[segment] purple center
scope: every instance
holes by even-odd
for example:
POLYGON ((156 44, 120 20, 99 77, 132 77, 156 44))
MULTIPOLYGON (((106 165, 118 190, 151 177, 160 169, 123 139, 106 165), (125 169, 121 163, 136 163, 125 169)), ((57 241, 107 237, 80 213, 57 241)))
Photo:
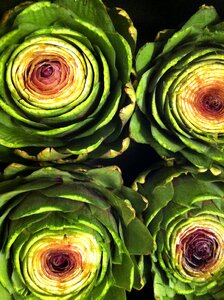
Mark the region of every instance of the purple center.
POLYGON ((210 112, 215 113, 221 111, 223 108, 223 99, 221 99, 219 95, 207 95, 203 98, 202 102, 205 109, 206 110, 210 112))
POLYGON ((65 272, 71 268, 72 266, 72 262, 68 254, 66 253, 61 252, 57 252, 55 253, 51 253, 50 256, 47 261, 47 264, 51 271, 57 273, 61 273, 65 272))
POLYGON ((184 253, 184 258, 186 262, 187 265, 194 269, 200 270, 201 269, 206 269, 206 267, 216 259, 216 251, 218 247, 218 243, 215 236, 210 232, 206 232, 206 230, 197 230, 197 231, 191 234, 181 242, 186 245, 185 246, 184 253))
POLYGON ((43 65, 42 65, 40 74, 41 76, 42 77, 47 78, 49 77, 53 74, 54 70, 53 66, 50 64, 45 64, 43 65))

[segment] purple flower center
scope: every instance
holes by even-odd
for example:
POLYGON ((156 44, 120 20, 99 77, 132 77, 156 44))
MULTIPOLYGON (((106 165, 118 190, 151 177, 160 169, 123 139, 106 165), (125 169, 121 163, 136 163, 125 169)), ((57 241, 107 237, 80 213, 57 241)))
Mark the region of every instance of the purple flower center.
POLYGON ((53 66, 50 64, 45 64, 43 65, 42 65, 40 74, 41 76, 42 77, 47 78, 49 77, 53 74, 54 70, 53 66))
POLYGON ((224 103, 223 99, 218 95, 214 95, 210 94, 211 95, 205 95, 202 100, 202 103, 206 111, 208 111, 212 113, 215 113, 221 111, 223 109, 224 103))
POLYGON ((74 267, 74 263, 69 254, 61 251, 57 251, 59 252, 54 252, 49 254, 49 256, 47 260, 47 264, 50 270, 55 273, 62 273, 67 271, 74 267))
POLYGON ((216 238, 214 234, 211 232, 205 230, 199 229, 194 232, 193 232, 184 238, 181 242, 183 249, 183 259, 185 260, 185 264, 189 266, 191 268, 197 270, 203 270, 213 264, 213 263, 216 259, 216 252, 218 247, 218 243, 216 238))

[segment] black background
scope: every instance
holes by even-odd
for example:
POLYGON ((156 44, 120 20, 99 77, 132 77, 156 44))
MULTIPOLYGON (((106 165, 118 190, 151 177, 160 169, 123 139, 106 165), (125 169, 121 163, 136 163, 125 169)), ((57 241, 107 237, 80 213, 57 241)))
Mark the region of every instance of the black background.
MULTIPOLYGON (((190 16, 196 12, 199 7, 204 4, 215 6, 220 16, 224 19, 224 0, 209 1, 193 0, 165 0, 167 1, 159 0, 104 0, 105 4, 110 7, 118 6, 126 10, 129 14, 134 23, 134 24, 138 31, 138 36, 137 49, 146 42, 151 41, 155 38, 157 32, 166 28, 176 28, 186 21, 190 16)), ((106 161, 105 164, 115 164, 119 165, 122 171, 125 184, 130 185, 136 176, 153 162, 159 158, 155 152, 145 145, 138 145, 133 142, 129 148, 124 154, 117 158, 109 161, 106 161)), ((152 284, 149 282, 141 291, 128 293, 128 300, 153 300, 152 284)), ((7 9, 11 8, 15 5, 23 1, 18 0, 0 1, 0 15, 7 9)))

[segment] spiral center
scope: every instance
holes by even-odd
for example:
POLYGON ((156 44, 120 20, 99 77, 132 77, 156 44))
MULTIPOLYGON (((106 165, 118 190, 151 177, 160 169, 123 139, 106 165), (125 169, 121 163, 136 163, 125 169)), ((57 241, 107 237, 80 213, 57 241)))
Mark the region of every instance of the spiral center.
POLYGON ((198 271, 204 271, 208 269, 216 262, 217 258, 217 250, 219 246, 218 242, 215 235, 211 232, 202 229, 198 229, 186 236, 181 240, 181 245, 182 245, 184 265, 198 271))
POLYGON ((41 67, 41 71, 40 73, 41 77, 47 78, 51 76, 53 74, 54 70, 53 66, 50 64, 45 64, 41 67))
POLYGON ((37 58, 31 61, 26 73, 26 87, 30 92, 32 91, 41 94, 41 99, 43 95, 57 95, 60 91, 64 89, 68 82, 68 78, 70 73, 69 68, 65 61, 59 57, 57 58, 53 56, 40 60, 37 58))
MULTIPOLYGON (((200 62, 189 68, 192 70, 183 73, 178 82, 180 81, 180 86, 175 91, 177 99, 175 114, 179 114, 185 126, 183 130, 188 129, 191 135, 196 134, 198 138, 205 140, 211 141, 210 137, 212 136, 217 140, 224 132, 224 86, 223 82, 224 74, 224 70, 223 65, 216 63, 206 66, 200 62)), ((181 133, 183 128, 181 127, 181 133)))
POLYGON ((210 236, 206 236, 206 234, 202 232, 195 232, 197 233, 191 235, 188 242, 184 253, 184 257, 189 265, 193 268, 200 268, 198 269, 205 267, 214 257, 214 251, 217 247, 218 246, 216 240, 210 236))
POLYGON ((48 258, 47 259, 47 264, 50 270, 54 273, 62 273, 66 272, 71 269, 75 267, 74 264, 74 262, 68 253, 67 253, 59 251, 51 253, 50 253, 48 258))
POLYGON ((224 107, 224 102, 222 98, 220 98, 220 96, 216 94, 207 94, 209 95, 205 95, 202 99, 202 104, 205 110, 209 112, 214 113, 221 111, 224 107))

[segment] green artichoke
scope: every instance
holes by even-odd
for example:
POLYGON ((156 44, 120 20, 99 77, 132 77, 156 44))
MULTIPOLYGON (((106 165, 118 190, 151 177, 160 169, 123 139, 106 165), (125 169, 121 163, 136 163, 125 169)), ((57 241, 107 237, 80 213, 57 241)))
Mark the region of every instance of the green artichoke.
POLYGON ((178 30, 167 30, 159 33, 155 42, 145 44, 138 52, 136 60, 136 67, 139 78, 136 95, 138 107, 131 121, 131 135, 133 139, 140 143, 148 144, 154 148, 158 154, 164 158, 181 158, 190 162, 199 167, 206 167, 224 165, 223 149, 224 145, 224 69, 223 65, 224 55, 224 23, 220 19, 214 7, 204 5, 178 30))
POLYGON ((4 300, 13 299, 86 299, 104 299, 121 300, 126 299, 126 290, 142 288, 145 282, 144 275, 144 255, 148 255, 152 249, 152 238, 147 228, 140 219, 140 215, 147 205, 147 201, 141 196, 130 188, 124 187, 119 167, 101 167, 89 169, 85 166, 60 166, 60 168, 48 167, 35 170, 24 165, 12 164, 6 168, 0 182, 0 207, 1 211, 0 224, 1 241, 0 246, 0 262, 1 266, 0 279, 0 296, 4 295, 4 300))
POLYGON ((224 181, 223 172, 218 175, 214 175, 210 170, 204 171, 194 167, 178 166, 163 166, 148 170, 135 181, 133 188, 149 199, 148 207, 144 215, 145 222, 151 232, 155 245, 150 262, 151 270, 154 277, 154 289, 155 299, 166 300, 176 299, 199 300, 224 299, 224 196, 224 181))
POLYGON ((76 1, 64 0, 25 2, 8 11, 3 17, 0 26, 0 155, 0 161, 11 160, 10 156, 15 154, 27 159, 43 161, 59 161, 68 158, 72 161, 79 161, 84 159, 88 156, 110 158, 118 155, 127 149, 129 143, 128 130, 124 128, 133 111, 135 103, 135 95, 130 80, 133 53, 135 47, 136 31, 131 20, 125 11, 121 9, 107 9, 101 0, 76 1))

